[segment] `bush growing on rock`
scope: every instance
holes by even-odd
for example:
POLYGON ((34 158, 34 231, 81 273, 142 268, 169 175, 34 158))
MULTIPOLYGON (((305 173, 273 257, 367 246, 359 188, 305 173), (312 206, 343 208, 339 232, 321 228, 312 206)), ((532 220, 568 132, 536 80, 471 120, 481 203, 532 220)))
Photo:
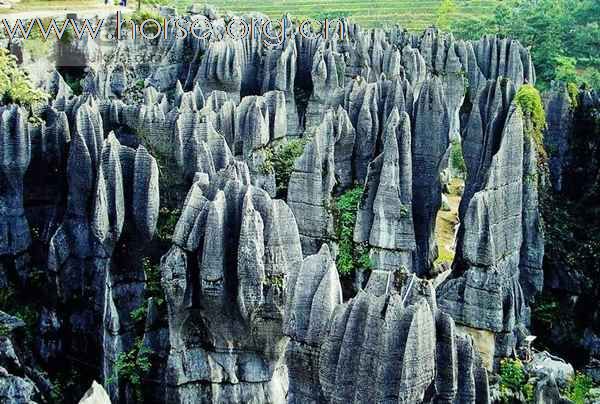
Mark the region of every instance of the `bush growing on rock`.
POLYGON ((359 267, 369 269, 372 265, 371 261, 369 257, 368 250, 365 246, 355 244, 353 240, 354 227, 356 223, 357 209, 364 190, 362 186, 356 186, 342 194, 335 202, 336 231, 338 240, 339 251, 336 264, 340 275, 347 275, 351 274, 359 267))
POLYGON ((287 194, 288 185, 291 174, 294 168, 295 161, 301 156, 304 150, 304 146, 310 141, 306 136, 305 138, 292 140, 269 149, 268 150, 266 161, 263 164, 260 171, 265 174, 274 173, 277 186, 277 198, 285 198, 287 194))
POLYGON ((142 381, 145 375, 150 371, 151 365, 150 355, 152 351, 143 345, 143 339, 137 339, 133 347, 130 351, 121 353, 117 359, 115 366, 115 373, 112 378, 108 380, 109 384, 114 382, 117 377, 122 379, 132 387, 135 396, 137 400, 142 400, 142 381))
POLYGON ((507 358, 502 361, 500 367, 500 393, 501 401, 504 403, 519 402, 514 399, 520 397, 524 399, 526 403, 533 403, 533 394, 534 390, 532 384, 528 382, 528 379, 522 363, 519 359, 513 359, 507 358))
POLYGON ((46 100, 47 96, 44 92, 35 88, 31 81, 27 76, 24 71, 17 66, 16 58, 5 49, 0 49, 0 104, 8 104, 13 103, 18 104, 29 109, 33 106, 46 100))
POLYGON ((568 385, 562 392, 563 396, 564 395, 575 404, 582 404, 586 403, 590 395, 590 391, 593 387, 592 380, 589 376, 581 373, 576 373, 576 375, 570 380, 568 385))
POLYGON ((543 132, 546 127, 546 120, 544 108, 539 91, 532 84, 525 84, 520 87, 515 96, 515 101, 525 116, 531 120, 532 127, 528 129, 529 135, 533 137, 538 153, 542 157, 546 155, 543 144, 543 132))

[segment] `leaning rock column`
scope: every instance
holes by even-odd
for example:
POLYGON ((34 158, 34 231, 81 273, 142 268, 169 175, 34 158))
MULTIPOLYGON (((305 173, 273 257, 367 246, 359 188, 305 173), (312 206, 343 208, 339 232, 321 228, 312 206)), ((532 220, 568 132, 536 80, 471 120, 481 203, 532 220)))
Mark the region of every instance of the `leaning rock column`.
POLYGON ((413 182, 413 211, 415 231, 417 246, 417 255, 414 269, 417 274, 424 274, 429 271, 437 255, 434 230, 437 213, 441 205, 441 185, 439 176, 443 168, 446 153, 449 147, 449 121, 445 98, 441 81, 436 77, 432 77, 423 84, 414 109, 414 123, 412 144, 413 182))
POLYGON ((15 105, 0 108, 0 257, 6 255, 18 260, 18 256, 28 249, 31 242, 29 227, 23 207, 23 177, 29 165, 31 157, 31 144, 26 124, 24 111, 15 105))
POLYGON ((413 273, 413 254, 416 248, 413 220, 412 191, 412 168, 410 119, 406 112, 399 113, 394 107, 386 124, 384 135, 383 153, 369 164, 364 194, 358 212, 354 236, 354 243, 368 243, 372 260, 374 264, 374 269, 394 272, 400 268, 413 273))

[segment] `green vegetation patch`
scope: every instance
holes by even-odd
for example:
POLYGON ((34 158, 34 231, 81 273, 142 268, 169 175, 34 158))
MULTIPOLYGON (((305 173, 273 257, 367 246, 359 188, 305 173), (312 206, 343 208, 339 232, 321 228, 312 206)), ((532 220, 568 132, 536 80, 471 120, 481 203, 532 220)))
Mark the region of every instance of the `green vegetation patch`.
POLYGON ((534 403, 534 385, 528 381, 528 378, 523 365, 519 359, 506 358, 501 361, 500 368, 500 396, 501 402, 506 403, 513 402, 513 398, 522 395, 526 403, 534 403))
POLYGON ((156 233, 159 240, 164 241, 171 241, 173 234, 181 213, 181 210, 176 208, 172 209, 164 207, 159 210, 159 215, 157 223, 157 228, 156 233))
POLYGON ((151 358, 152 350, 143 345, 143 339, 137 338, 131 350, 127 352, 122 352, 118 357, 115 363, 115 374, 108 379, 106 383, 113 384, 117 377, 130 385, 133 389, 136 400, 140 403, 143 397, 142 388, 142 382, 151 368, 151 358))
POLYGON ((569 95, 570 104, 572 109, 577 109, 577 108, 579 104, 579 89, 578 89, 576 84, 572 82, 571 82, 567 84, 567 91, 569 95))
MULTIPOLYGON (((579 85, 584 84, 597 88, 600 84, 600 57, 597 50, 600 45, 600 26, 598 19, 600 4, 597 0, 501 0, 488 5, 485 10, 476 15, 455 14, 450 25, 451 30, 457 38, 477 40, 484 34, 499 35, 516 39, 530 49, 533 62, 536 68, 537 85, 543 89, 549 88, 551 81, 575 82, 579 85)), ((454 0, 457 4, 472 2, 454 0)))
POLYGON ((48 95, 39 89, 36 89, 31 81, 24 71, 17 66, 16 58, 5 49, 0 49, 0 103, 7 104, 14 103, 26 107, 29 111, 34 106, 47 100, 48 95))
POLYGON ((545 157, 546 155, 543 144, 543 132, 546 127, 546 122, 545 113, 540 93, 535 87, 530 84, 524 84, 519 89, 515 97, 515 101, 523 113, 525 117, 530 119, 532 127, 528 130, 528 134, 532 136, 540 157, 545 157))
POLYGON ((143 334, 149 303, 149 299, 152 298, 156 304, 159 311, 165 312, 165 297, 161 282, 160 271, 160 266, 152 264, 149 258, 143 258, 143 267, 146 279, 144 294, 145 299, 142 305, 130 313, 130 317, 135 323, 141 334, 143 334))
POLYGON ((574 377, 570 380, 568 384, 561 392, 561 394, 570 400, 575 404, 583 404, 587 403, 590 396, 590 391, 593 387, 593 383, 591 377, 581 373, 577 372, 574 377))
POLYGON ((336 226, 336 235, 338 239, 338 245, 339 249, 336 263, 338 271, 341 275, 348 275, 353 273, 358 268, 371 269, 373 265, 369 255, 369 250, 367 245, 354 243, 353 238, 354 229, 356 222, 358 207, 365 187, 357 186, 346 191, 335 200, 334 211, 334 215, 336 226))
POLYGON ((274 173, 277 186, 277 198, 287 198, 287 193, 289 180, 294 168, 295 162, 303 153, 305 145, 310 141, 310 137, 306 137, 298 139, 291 140, 281 144, 267 149, 266 158, 259 170, 264 174, 274 173))
POLYGON ((461 142, 460 139, 453 139, 451 146, 450 158, 453 166, 463 178, 466 176, 466 166, 463 155, 461 142))
MULTIPOLYGON (((138 29, 141 29, 141 24, 149 20, 154 20, 161 24, 163 23, 164 18, 160 16, 160 15, 156 9, 141 8, 127 17, 137 25, 138 29)), ((160 28, 153 22, 151 21, 144 25, 144 33, 150 37, 158 33, 160 28)))

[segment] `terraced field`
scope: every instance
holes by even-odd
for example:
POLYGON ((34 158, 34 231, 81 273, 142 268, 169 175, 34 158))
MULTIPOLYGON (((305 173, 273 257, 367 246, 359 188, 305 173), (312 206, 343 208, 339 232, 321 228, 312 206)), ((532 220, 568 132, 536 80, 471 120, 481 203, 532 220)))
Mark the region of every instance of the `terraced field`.
MULTIPOLYGON (((323 14, 349 13, 352 20, 366 27, 379 27, 399 24, 403 27, 413 31, 419 31, 435 23, 442 0, 292 0, 207 0, 206 3, 212 4, 222 11, 227 10, 237 13, 256 11, 261 12, 273 18, 279 17, 285 13, 298 17, 322 18, 323 14)), ((21 0, 13 10, 0 10, 0 14, 13 12, 57 11, 67 9, 77 10, 93 7, 103 7, 104 0, 21 0)), ((450 17, 456 19, 469 19, 492 13, 496 4, 501 0, 454 0, 456 12, 450 17)), ((197 0, 142 0, 146 4, 172 4, 184 12, 191 3, 203 3, 197 0)), ((137 5, 137 0, 129 0, 128 4, 131 10, 137 5)))
MULTIPOLYGON (((230 10, 234 12, 240 12, 258 11, 266 14, 271 17, 277 17, 285 13, 301 17, 316 17, 325 13, 346 12, 350 13, 350 18, 364 26, 373 27, 398 24, 410 30, 416 31, 421 30, 435 23, 441 0, 376 0, 372 1, 366 0, 225 0, 211 0, 206 3, 214 4, 219 10, 230 10)), ((452 18, 473 18, 492 13, 496 4, 502 0, 455 0, 456 10, 452 18)), ((192 0, 176 1, 179 7, 184 8, 192 2, 192 0)))

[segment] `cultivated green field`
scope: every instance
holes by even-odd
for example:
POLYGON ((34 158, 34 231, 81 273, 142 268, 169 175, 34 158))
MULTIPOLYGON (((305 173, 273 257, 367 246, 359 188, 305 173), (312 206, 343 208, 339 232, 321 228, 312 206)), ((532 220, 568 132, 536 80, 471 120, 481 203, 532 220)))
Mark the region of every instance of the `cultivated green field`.
MULTIPOLYGON (((254 11, 261 12, 273 18, 280 17, 284 12, 296 17, 319 18, 326 14, 347 13, 353 21, 357 22, 366 27, 379 27, 399 24, 403 27, 413 31, 419 31, 435 23, 442 0, 289 0, 209 0, 205 1, 191 0, 142 0, 142 4, 167 4, 175 6, 181 11, 185 11, 191 3, 206 3, 214 5, 221 11, 231 11, 235 13, 242 13, 254 11)), ((91 7, 103 7, 104 0, 21 0, 13 10, 0 10, 0 14, 4 13, 45 11, 70 9, 79 10, 91 7)), ((501 0, 453 0, 457 10, 450 17, 454 19, 465 19, 474 18, 492 13, 496 4, 501 0)), ((138 0, 129 0, 128 5, 131 10, 135 8, 138 0)))
MULTIPOLYGON (((315 17, 325 13, 346 12, 350 13, 350 18, 364 26, 373 27, 398 24, 410 30, 421 30, 435 23, 441 0, 332 0, 210 0, 205 3, 214 4, 220 11, 227 10, 234 12, 240 12, 258 11, 266 14, 271 17, 277 17, 285 13, 301 17, 315 17)), ((502 0, 455 0, 456 12, 452 18, 471 18, 492 13, 495 5, 502 0)), ((192 2, 192 0, 176 1, 179 8, 184 8, 192 2)))

